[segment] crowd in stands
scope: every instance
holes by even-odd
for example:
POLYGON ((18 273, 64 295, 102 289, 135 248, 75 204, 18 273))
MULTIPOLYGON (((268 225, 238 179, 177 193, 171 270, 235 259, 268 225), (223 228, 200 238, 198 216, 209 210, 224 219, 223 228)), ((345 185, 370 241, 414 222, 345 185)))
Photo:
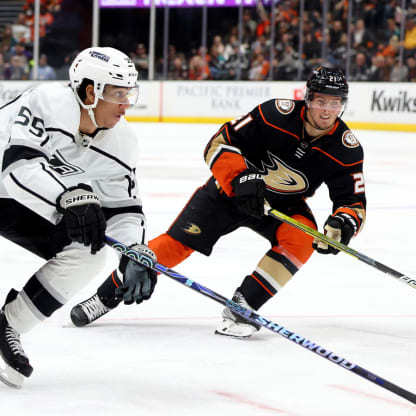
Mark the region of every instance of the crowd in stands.
MULTIPOLYGON (((231 27, 228 33, 218 33, 213 36, 207 51, 203 48, 193 51, 176 51, 174 45, 169 46, 167 78, 173 80, 233 80, 237 79, 258 81, 271 79, 278 80, 289 80, 304 79, 313 67, 320 65, 338 66, 346 72, 348 49, 348 0, 331 0, 327 18, 326 53, 322 58, 323 25, 321 0, 306 0, 303 21, 302 55, 299 55, 299 0, 286 0, 279 2, 275 9, 273 54, 271 54, 271 12, 259 2, 257 8, 246 8, 243 13, 243 33, 241 45, 238 41, 238 25, 231 27)), ((403 82, 416 81, 416 0, 407 0, 406 8, 401 10, 402 0, 354 0, 353 8, 354 12, 353 21, 350 27, 351 45, 349 52, 349 80, 354 81, 388 81, 403 82), (404 12, 404 39, 401 46, 400 39, 401 20, 404 12)), ((156 69, 158 78, 163 78, 163 58, 161 58, 156 69)), ((140 50, 140 62, 147 62, 144 58, 145 50, 140 50)), ((134 50, 130 55, 135 59, 138 55, 134 50)), ((143 71, 143 65, 138 63, 137 68, 143 71)))
MULTIPOLYGON (((326 22, 327 32, 323 34, 322 0, 307 0, 304 4, 302 43, 299 37, 299 0, 283 0, 276 4, 273 16, 270 7, 264 7, 260 0, 255 8, 245 8, 243 12, 242 42, 237 20, 225 33, 216 33, 209 37, 207 48, 201 47, 190 50, 178 50, 174 43, 169 45, 166 63, 163 56, 156 58, 155 75, 156 79, 183 80, 288 80, 305 79, 312 68, 318 65, 338 66, 345 71, 348 65, 350 81, 379 81, 416 82, 416 0, 406 0, 406 8, 401 9, 403 0, 331 0, 326 22), (348 1, 353 1, 353 23, 348 27, 348 1), (403 43, 400 42, 402 17, 405 23, 403 43), (274 31, 273 49, 270 35, 274 31), (298 54, 301 43, 303 53, 298 54), (348 28, 351 35, 348 39, 348 28)), ((33 35, 33 0, 26 0, 24 8, 14 23, 6 26, 0 37, 0 79, 9 80, 30 79, 34 76, 31 70, 33 35)), ((61 7, 62 0, 41 0, 40 37, 48 36, 48 29, 61 7)), ((143 79, 147 79, 149 63, 146 45, 138 42, 134 50, 128 51, 143 79)), ((48 64, 48 57, 43 53, 39 59, 38 80, 56 79, 55 69, 48 64)))
MULTIPOLYGON (((18 15, 16 21, 6 25, 0 37, 0 80, 24 80, 33 79, 33 63, 34 17, 34 0, 26 0, 22 10, 18 15)), ((48 27, 53 23, 55 13, 59 12, 61 4, 63 0, 41 0, 40 5, 39 32, 40 38, 44 38, 47 34, 48 27)), ((48 65, 47 56, 43 53, 39 58, 37 79, 42 80, 52 80, 56 79, 55 69, 48 65)))

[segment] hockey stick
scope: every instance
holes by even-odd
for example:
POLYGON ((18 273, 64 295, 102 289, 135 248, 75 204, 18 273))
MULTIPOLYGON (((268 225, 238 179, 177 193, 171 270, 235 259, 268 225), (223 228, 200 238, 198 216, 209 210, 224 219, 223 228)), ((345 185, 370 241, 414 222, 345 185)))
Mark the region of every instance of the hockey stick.
POLYGON ((373 259, 342 243, 337 241, 302 223, 294 219, 275 209, 271 208, 269 204, 266 201, 265 208, 265 213, 270 216, 276 219, 286 223, 312 236, 345 253, 346 253, 386 274, 391 276, 413 288, 416 289, 416 280, 405 275, 373 259))
POLYGON ((208 297, 227 307, 240 316, 273 332, 278 334, 300 346, 330 361, 331 362, 368 380, 415 404, 416 404, 416 395, 385 379, 349 361, 337 354, 324 347, 319 345, 279 324, 275 323, 251 310, 235 303, 221 295, 184 276, 173 270, 158 263, 156 263, 149 257, 107 236, 106 237, 106 243, 113 248, 134 261, 167 276, 207 297, 208 297))

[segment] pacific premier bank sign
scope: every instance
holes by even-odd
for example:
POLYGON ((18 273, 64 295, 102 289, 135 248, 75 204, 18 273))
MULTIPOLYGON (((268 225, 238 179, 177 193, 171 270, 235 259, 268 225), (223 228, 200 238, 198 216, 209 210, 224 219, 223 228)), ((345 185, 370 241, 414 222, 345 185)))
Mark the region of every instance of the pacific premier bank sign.
MULTIPOLYGON (((235 7, 239 6, 252 7, 256 6, 256 0, 153 0, 156 7, 163 7, 167 6, 172 7, 201 7, 205 6, 210 7, 235 7)), ((100 7, 107 8, 130 7, 147 8, 152 6, 152 0, 99 0, 100 7)), ((272 0, 263 0, 263 4, 267 4, 272 0)))

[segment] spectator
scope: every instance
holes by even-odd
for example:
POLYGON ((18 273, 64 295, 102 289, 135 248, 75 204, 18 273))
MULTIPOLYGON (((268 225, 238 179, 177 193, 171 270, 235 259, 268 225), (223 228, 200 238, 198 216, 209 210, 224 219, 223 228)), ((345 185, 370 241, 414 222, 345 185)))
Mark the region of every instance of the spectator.
POLYGON ((366 55, 362 52, 358 52, 355 57, 355 62, 352 66, 350 77, 351 82, 352 81, 369 81, 368 66, 367 59, 366 55))
POLYGON ((0 53, 0 80, 4 80, 5 78, 5 71, 8 65, 4 62, 3 54, 0 53))
POLYGON ((231 53, 225 63, 225 68, 227 71, 227 79, 234 80, 238 79, 238 74, 240 74, 240 79, 244 80, 248 78, 249 61, 244 49, 239 47, 239 42, 235 41, 232 46, 233 49, 231 53))
POLYGON ((224 44, 223 44, 221 36, 217 35, 215 37, 214 35, 213 42, 211 48, 211 53, 222 56, 224 55, 224 44))
POLYGON ((190 59, 189 64, 189 79, 192 80, 203 80, 210 79, 210 73, 209 68, 206 62, 200 55, 195 55, 190 59))
POLYGON ((321 46, 317 39, 315 34, 309 32, 305 34, 303 51, 304 55, 303 57, 306 62, 306 71, 309 73, 312 68, 322 63, 321 56, 321 46))
MULTIPOLYGON (((45 37, 47 32, 47 28, 52 24, 54 20, 53 16, 43 4, 40 8, 39 25, 39 37, 45 37)), ((31 32, 31 39, 33 42, 34 36, 34 21, 35 19, 33 11, 33 5, 26 10, 26 25, 30 28, 31 32)))
POLYGON ((243 10, 243 30, 248 38, 250 43, 255 39, 256 35, 257 22, 252 18, 251 10, 247 8, 243 10))
POLYGON ((283 80, 292 80, 297 78, 298 69, 302 69, 302 63, 298 56, 298 55, 289 43, 286 47, 281 59, 277 68, 277 73, 274 77, 274 79, 283 80))
POLYGON ((408 69, 405 64, 401 64, 398 57, 397 57, 395 58, 394 59, 394 64, 392 69, 390 73, 390 81, 393 82, 406 82, 408 78, 408 69))
POLYGON ((17 43, 11 51, 12 55, 20 56, 23 57, 25 63, 28 63, 32 58, 32 54, 26 49, 25 45, 21 43, 17 43))
POLYGON ((341 68, 345 66, 347 54, 347 48, 348 36, 346 33, 342 33, 337 44, 335 44, 333 48, 329 51, 328 57, 328 61, 330 62, 332 66, 339 67, 341 68))
POLYGON ((19 13, 16 22, 11 26, 13 39, 14 39, 16 43, 20 43, 27 44, 31 42, 31 32, 30 28, 26 25, 26 17, 24 13, 19 13))
POLYGON ((386 67, 385 57, 381 55, 377 55, 372 57, 372 64, 369 70, 369 81, 381 82, 388 81, 389 79, 389 75, 387 70, 386 67))
POLYGON ((342 21, 338 20, 335 20, 329 32, 330 38, 329 45, 329 49, 334 49, 338 45, 341 40, 341 37, 344 32, 345 34, 345 31, 343 27, 342 21))
POLYGON ((10 60, 10 65, 6 68, 5 73, 5 79, 10 80, 27 80, 29 75, 29 69, 24 57, 23 56, 13 55, 10 60))
POLYGON ((358 19, 355 24, 353 32, 353 46, 355 49, 364 48, 368 50, 374 50, 375 46, 375 42, 374 38, 370 32, 365 27, 364 19, 358 19))
POLYGON ((148 56, 146 52, 146 49, 143 43, 138 43, 136 47, 136 50, 132 57, 131 57, 136 69, 139 73, 139 77, 142 79, 147 79, 148 77, 148 68, 149 64, 148 60, 148 56))
POLYGON ((6 24, 3 31, 1 39, 2 44, 7 44, 7 45, 9 49, 13 47, 17 43, 13 36, 12 25, 10 24, 6 24))
POLYGON ((12 55, 12 52, 10 46, 7 42, 8 41, 4 41, 0 43, 0 53, 3 57, 4 62, 9 62, 12 55))
MULTIPOLYGON (((47 80, 56 80, 56 74, 54 70, 51 66, 48 65, 46 53, 39 56, 38 73, 37 79, 42 81, 47 80)), ((33 76, 33 68, 30 73, 30 79, 34 79, 33 76)))
POLYGON ((400 36, 400 29, 396 22, 393 18, 389 18, 386 22, 386 26, 382 32, 381 41, 386 44, 388 44, 389 40, 393 37, 391 36, 396 36, 398 39, 400 36))
POLYGON ((225 67, 225 60, 223 54, 219 51, 222 49, 213 45, 211 49, 210 59, 209 64, 209 69, 213 80, 222 80, 227 78, 227 71, 225 67))
POLYGON ((184 80, 188 79, 188 69, 185 62, 183 57, 178 55, 173 60, 170 66, 169 65, 168 78, 170 80, 184 80))
POLYGON ((406 50, 407 53, 410 53, 416 50, 416 17, 412 17, 414 18, 408 20, 406 23, 406 28, 404 40, 403 45, 406 50))
POLYGON ((249 70, 248 79, 254 81, 262 81, 268 78, 269 72, 269 62, 265 58, 264 54, 260 51, 257 51, 253 59, 249 70))
POLYGON ((411 56, 407 58, 408 76, 407 82, 416 82, 416 56, 411 56))
POLYGON ((394 57, 398 55, 400 45, 399 38, 395 35, 394 35, 390 38, 388 46, 386 47, 381 47, 381 51, 377 54, 381 54, 383 57, 390 56, 394 57))

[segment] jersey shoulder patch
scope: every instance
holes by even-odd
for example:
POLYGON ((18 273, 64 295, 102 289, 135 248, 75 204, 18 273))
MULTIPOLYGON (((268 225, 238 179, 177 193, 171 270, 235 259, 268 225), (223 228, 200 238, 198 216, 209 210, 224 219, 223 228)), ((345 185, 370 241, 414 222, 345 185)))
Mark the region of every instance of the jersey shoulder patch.
POLYGON ((275 105, 277 109, 281 114, 285 115, 289 114, 293 111, 295 107, 295 103, 293 100, 285 99, 276 99, 275 101, 275 105))
POLYGON ((360 146, 360 144, 358 140, 355 136, 350 130, 347 130, 343 132, 342 137, 342 143, 345 147, 350 148, 355 148, 359 146, 360 146))

